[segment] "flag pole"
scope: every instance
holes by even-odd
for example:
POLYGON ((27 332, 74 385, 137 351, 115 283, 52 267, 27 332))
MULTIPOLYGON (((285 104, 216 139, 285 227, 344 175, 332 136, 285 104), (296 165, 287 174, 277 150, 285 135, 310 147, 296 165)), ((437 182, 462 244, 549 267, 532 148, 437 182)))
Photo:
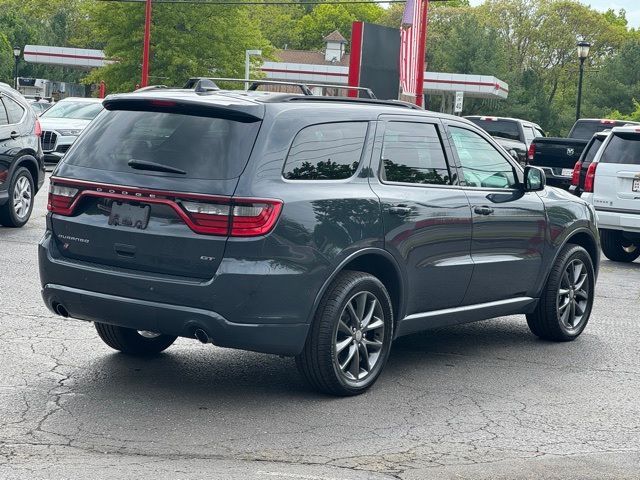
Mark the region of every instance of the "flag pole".
POLYGON ((416 64, 417 71, 416 74, 416 87, 415 89, 416 97, 415 101, 417 106, 423 107, 424 76, 425 62, 425 53, 427 33, 429 0, 420 0, 421 4, 420 17, 420 24, 418 54, 418 58, 416 64))

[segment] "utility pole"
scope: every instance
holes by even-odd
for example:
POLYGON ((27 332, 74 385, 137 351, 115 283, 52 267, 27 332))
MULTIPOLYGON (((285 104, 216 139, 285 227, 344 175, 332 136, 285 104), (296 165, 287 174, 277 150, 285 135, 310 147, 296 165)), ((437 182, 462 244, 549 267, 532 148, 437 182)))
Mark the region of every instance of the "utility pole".
POLYGON ((427 34, 429 0, 418 0, 421 2, 420 19, 420 35, 418 51, 418 56, 416 68, 418 69, 416 77, 416 105, 422 108, 424 96, 423 94, 424 88, 425 53, 427 34))
POLYGON ((152 0, 146 0, 145 7, 145 20, 144 39, 143 48, 142 71, 141 82, 139 86, 144 87, 148 86, 149 70, 150 42, 151 19, 152 7, 152 0))

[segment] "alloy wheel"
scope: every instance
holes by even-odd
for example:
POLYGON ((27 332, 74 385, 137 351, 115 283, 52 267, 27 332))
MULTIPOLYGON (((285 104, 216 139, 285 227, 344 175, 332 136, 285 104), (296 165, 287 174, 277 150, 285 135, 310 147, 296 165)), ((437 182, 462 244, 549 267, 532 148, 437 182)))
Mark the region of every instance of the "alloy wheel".
POLYGON ((367 291, 356 293, 347 303, 340 316, 336 330, 334 343, 336 368, 347 381, 362 381, 372 372, 381 359, 382 354, 385 326, 383 309, 381 304, 375 295, 367 291))
POLYGON ((586 266, 580 259, 575 259, 568 263, 562 276, 557 298, 557 313, 560 320, 564 327, 570 331, 576 330, 581 324, 586 317, 589 301, 589 274, 586 266))
POLYGON ((16 182, 13 193, 13 205, 16 216, 21 220, 28 216, 32 200, 32 189, 29 180, 24 176, 20 176, 16 182))

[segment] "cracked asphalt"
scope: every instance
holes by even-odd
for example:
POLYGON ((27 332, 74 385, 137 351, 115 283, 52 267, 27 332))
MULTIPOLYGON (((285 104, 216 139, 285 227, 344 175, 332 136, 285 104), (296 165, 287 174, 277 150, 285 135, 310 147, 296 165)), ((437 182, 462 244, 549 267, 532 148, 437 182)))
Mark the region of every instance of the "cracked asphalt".
POLYGON ((560 345, 541 341, 529 333, 523 317, 509 317, 410 336, 395 342, 387 368, 373 389, 360 397, 340 399, 316 395, 304 385, 291 359, 201 345, 182 338, 164 354, 152 359, 128 358, 109 349, 99 339, 91 323, 61 320, 48 312, 40 299, 36 249, 44 228, 45 192, 40 192, 32 220, 23 230, 0 228, 0 479, 152 479, 383 479, 640 478, 640 260, 626 266, 603 260, 593 315, 585 333, 575 342, 560 345))

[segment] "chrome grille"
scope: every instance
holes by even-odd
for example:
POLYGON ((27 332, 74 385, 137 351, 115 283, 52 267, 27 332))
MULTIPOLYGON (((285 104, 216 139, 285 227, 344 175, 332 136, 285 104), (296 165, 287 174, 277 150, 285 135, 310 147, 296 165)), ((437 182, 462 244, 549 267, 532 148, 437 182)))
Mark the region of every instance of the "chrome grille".
POLYGON ((54 150, 57 139, 57 133, 50 131, 44 131, 41 137, 42 147, 42 151, 49 152, 54 150))

